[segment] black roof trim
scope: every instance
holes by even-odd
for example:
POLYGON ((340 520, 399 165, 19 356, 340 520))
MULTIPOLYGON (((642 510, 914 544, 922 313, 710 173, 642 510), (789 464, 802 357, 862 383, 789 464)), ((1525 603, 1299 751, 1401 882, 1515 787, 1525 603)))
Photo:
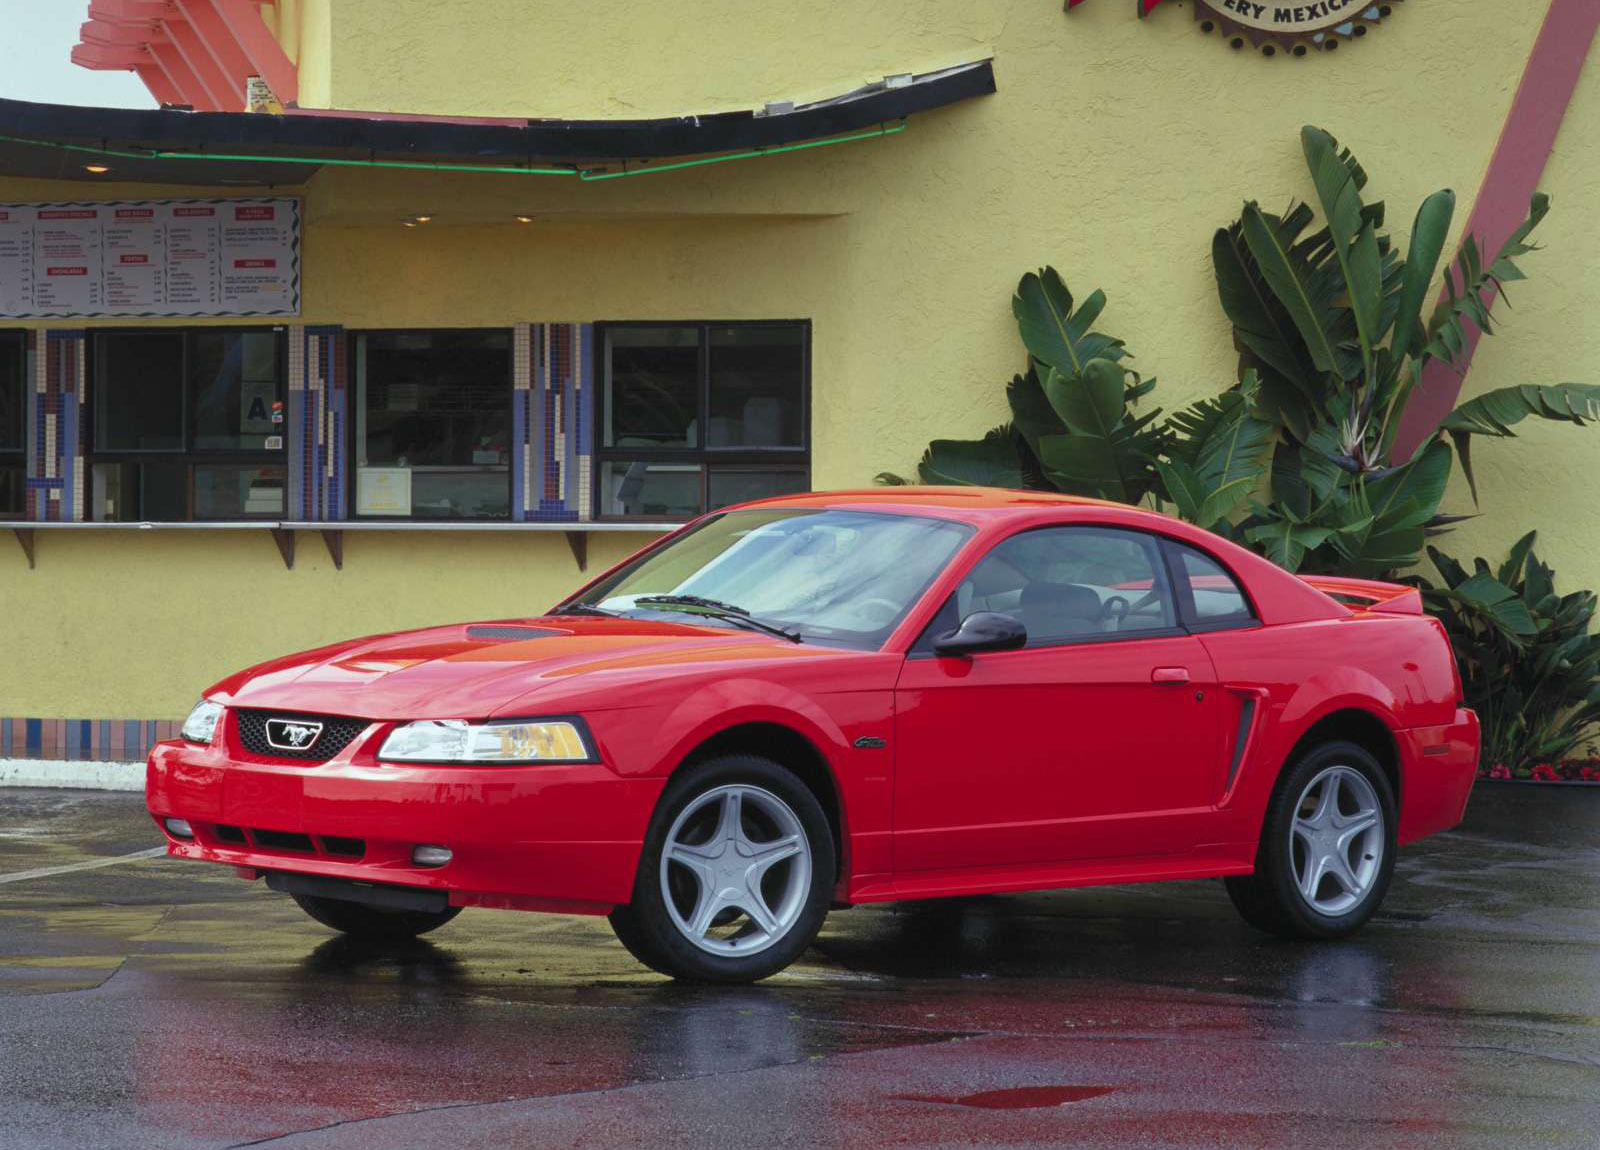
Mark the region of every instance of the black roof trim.
MULTIPOLYGON (((483 164, 572 163, 671 158, 770 147, 847 133, 996 91, 992 63, 986 60, 889 84, 885 82, 858 93, 780 113, 733 112, 644 120, 530 120, 523 123, 484 123, 442 119, 380 119, 353 115, 273 114, 93 108, 0 99, 0 135, 53 145, 69 144, 130 150, 239 153, 302 157, 314 164, 317 159, 394 159, 483 164)), ((0 151, 0 175, 16 174, 8 170, 8 152, 0 151)), ((271 182, 284 182, 285 172, 278 171, 271 182)))

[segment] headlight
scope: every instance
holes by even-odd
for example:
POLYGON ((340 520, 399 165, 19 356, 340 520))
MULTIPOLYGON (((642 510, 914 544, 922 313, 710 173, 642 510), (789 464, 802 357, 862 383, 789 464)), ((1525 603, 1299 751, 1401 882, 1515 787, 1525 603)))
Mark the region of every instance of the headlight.
POLYGON ((180 734, 183 739, 196 743, 208 745, 213 741, 220 720, 225 709, 220 705, 202 698, 195 706, 181 728, 180 734))
POLYGON ((396 726, 377 753, 380 760, 403 762, 521 763, 544 762, 580 762, 594 759, 578 720, 541 719, 472 724, 461 720, 423 720, 396 726))

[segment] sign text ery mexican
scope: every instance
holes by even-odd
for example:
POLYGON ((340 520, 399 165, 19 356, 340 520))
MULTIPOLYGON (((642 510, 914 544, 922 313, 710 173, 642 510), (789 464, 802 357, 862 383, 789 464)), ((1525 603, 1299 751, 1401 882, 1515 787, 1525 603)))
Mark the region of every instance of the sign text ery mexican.
POLYGON ((205 317, 289 316, 300 313, 300 207, 296 198, 67 203, 0 204, 0 318, 205 317))
POLYGON ((1371 0, 1301 0, 1291 3, 1250 0, 1211 0, 1210 6, 1225 11, 1238 21, 1249 26, 1266 30, 1286 28, 1297 29, 1319 28, 1339 23, 1370 5, 1371 0))

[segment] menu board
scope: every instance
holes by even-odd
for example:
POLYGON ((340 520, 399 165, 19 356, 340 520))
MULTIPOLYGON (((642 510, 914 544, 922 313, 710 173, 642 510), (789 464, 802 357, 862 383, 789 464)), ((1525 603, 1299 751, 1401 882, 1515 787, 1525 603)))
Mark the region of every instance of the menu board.
POLYGON ((300 202, 292 198, 0 204, 0 318, 210 317, 293 316, 300 311, 300 202))

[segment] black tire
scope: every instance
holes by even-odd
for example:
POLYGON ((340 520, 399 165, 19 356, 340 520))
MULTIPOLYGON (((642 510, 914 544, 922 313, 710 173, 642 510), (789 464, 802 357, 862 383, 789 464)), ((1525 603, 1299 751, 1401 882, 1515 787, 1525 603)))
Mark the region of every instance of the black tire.
POLYGON ((1253 875, 1227 877, 1225 883, 1230 899, 1244 920, 1255 928, 1286 938, 1329 939, 1349 935, 1366 923, 1381 905, 1392 877, 1396 851, 1397 810, 1392 788, 1381 766, 1370 752, 1355 743, 1336 741, 1316 745, 1296 759, 1282 774, 1269 801, 1253 875), (1313 781, 1327 769, 1340 765, 1356 771, 1371 787, 1381 819, 1382 854, 1371 879, 1357 903, 1336 914, 1322 913, 1301 891, 1296 881, 1296 856, 1291 829, 1302 798, 1313 781))
POLYGON ((452 905, 439 912, 389 910, 371 907, 355 902, 294 893, 293 899, 311 918, 324 925, 357 939, 377 941, 389 941, 413 938, 443 926, 457 916, 463 908, 452 905))
POLYGON ((653 815, 645 838, 631 901, 611 912, 610 921, 617 938, 638 961, 658 972, 683 981, 732 984, 751 983, 775 974, 795 961, 813 941, 827 913, 837 876, 835 847, 829 821, 815 795, 798 777, 773 761, 751 755, 736 754, 716 758, 685 769, 670 781, 653 815), (679 816, 710 790, 734 785, 759 788, 782 801, 797 819, 810 854, 809 886, 804 890, 796 916, 781 936, 748 955, 712 954, 696 945, 675 923, 661 879, 661 861, 670 831, 679 816))

